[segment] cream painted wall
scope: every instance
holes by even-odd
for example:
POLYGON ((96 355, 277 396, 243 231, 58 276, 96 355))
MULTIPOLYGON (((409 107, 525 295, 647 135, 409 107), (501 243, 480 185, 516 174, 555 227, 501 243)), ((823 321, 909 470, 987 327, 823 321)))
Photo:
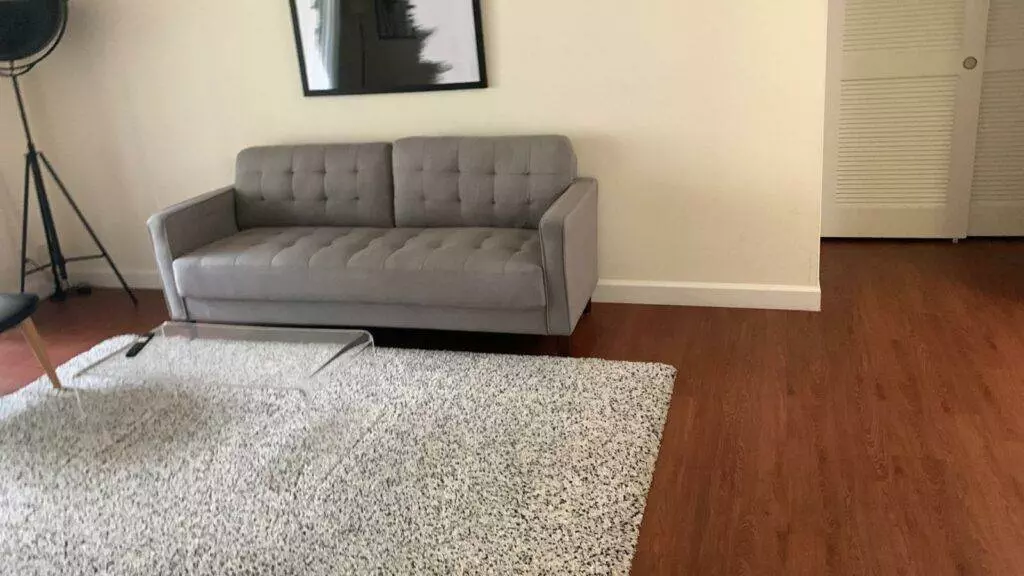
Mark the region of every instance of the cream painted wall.
POLYGON ((20 127, 13 112, 14 103, 13 92, 6 86, 0 84, 0 144, 0 292, 13 292, 19 289, 19 273, 17 268, 18 254, 20 247, 21 206, 23 157, 24 149, 16 137, 19 133, 20 127))
MULTIPOLYGON (((151 282, 155 268, 144 223, 156 209, 230 182, 235 152, 253 144, 377 140, 422 134, 566 133, 576 142, 582 172, 601 181, 601 270, 603 299, 695 303, 706 288, 710 304, 773 306, 765 292, 797 293, 801 308, 817 291, 825 66, 826 3, 819 0, 732 0, 652 0, 638 4, 612 0, 482 0, 491 88, 483 91, 306 99, 302 97, 287 2, 224 0, 157 2, 133 0, 72 0, 72 22, 64 45, 25 80, 40 143, 72 186, 119 263, 137 280, 151 282), (736 301, 712 297, 715 290, 737 291, 736 301)), ((89 248, 82 233, 65 217, 60 219, 68 244, 81 252, 89 248)), ((0 163, 6 183, 19 182, 20 164, 0 163)), ((6 126, 14 109, 0 108, 6 126)))
POLYGON ((18 287, 17 257, 18 243, 17 205, 8 191, 8 186, 5 175, 0 174, 0 293, 17 291, 18 287))

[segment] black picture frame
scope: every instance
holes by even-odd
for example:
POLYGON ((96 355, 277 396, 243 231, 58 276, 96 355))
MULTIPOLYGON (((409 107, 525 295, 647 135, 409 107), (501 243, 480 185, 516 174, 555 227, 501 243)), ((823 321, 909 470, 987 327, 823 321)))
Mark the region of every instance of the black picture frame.
MULTIPOLYGON (((489 87, 488 81, 480 0, 470 0, 472 6, 474 31, 479 77, 479 81, 441 84, 437 83, 414 83, 383 87, 379 86, 375 87, 344 86, 330 89, 314 89, 310 87, 307 65, 304 54, 303 38, 297 5, 297 1, 308 1, 306 0, 289 0, 296 51, 299 65, 300 80, 302 85, 304 96, 309 97, 404 93, 482 89, 489 87)), ((390 38, 380 34, 380 29, 375 23, 369 30, 361 31, 383 42, 399 41, 408 38, 398 37, 390 38)), ((376 14, 377 9, 376 0, 370 0, 374 5, 372 11, 376 14)), ((419 37, 422 42, 426 35, 419 37)))

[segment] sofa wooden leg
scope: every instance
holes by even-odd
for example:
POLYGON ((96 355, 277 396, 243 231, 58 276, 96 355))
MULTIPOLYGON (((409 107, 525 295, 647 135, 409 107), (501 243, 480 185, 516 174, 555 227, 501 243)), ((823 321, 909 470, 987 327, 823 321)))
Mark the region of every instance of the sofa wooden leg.
POLYGON ((559 356, 564 357, 572 357, 572 350, 571 346, 572 336, 557 336, 556 339, 558 352, 557 352, 559 356))
POLYGON ((583 312, 583 316, 588 316, 591 314, 592 310, 592 300, 588 300, 583 312))

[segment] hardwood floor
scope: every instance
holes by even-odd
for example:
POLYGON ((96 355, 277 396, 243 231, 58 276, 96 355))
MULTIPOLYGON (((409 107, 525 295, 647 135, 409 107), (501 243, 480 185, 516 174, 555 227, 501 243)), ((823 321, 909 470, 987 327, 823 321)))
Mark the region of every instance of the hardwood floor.
MULTIPOLYGON (((1024 242, 973 240, 956 245, 945 242, 828 242, 822 249, 823 312, 819 313, 659 307, 597 304, 574 338, 574 354, 669 363, 680 368, 634 563, 635 574, 1024 574, 1024 242)), ((160 295, 146 292, 136 312, 119 293, 102 291, 88 299, 44 307, 35 318, 58 363, 111 335, 150 328, 165 316, 160 295)), ((381 344, 531 353, 554 352, 554 341, 535 338, 383 331, 376 334, 381 344)), ((0 390, 11 390, 42 374, 17 332, 0 335, 0 390)))
MULTIPOLYGON (((87 350, 103 340, 116 335, 135 332, 144 332, 165 320, 167 315, 162 293, 154 291, 138 291, 140 303, 139 308, 133 308, 127 296, 121 291, 98 289, 91 296, 83 297, 74 296, 62 303, 43 302, 33 318, 44 341, 53 363, 59 365, 87 350)), ((11 393, 41 376, 44 372, 35 359, 27 343, 17 329, 0 334, 0 395, 11 393)))

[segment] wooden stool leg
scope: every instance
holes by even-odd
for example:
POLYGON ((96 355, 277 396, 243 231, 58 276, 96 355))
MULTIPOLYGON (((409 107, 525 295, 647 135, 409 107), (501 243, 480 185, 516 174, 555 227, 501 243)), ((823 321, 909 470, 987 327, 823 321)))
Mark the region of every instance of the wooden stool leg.
POLYGON ((55 389, 62 389, 62 386, 48 355, 44 344, 31 318, 30 318, 21 323, 20 328, 24 336, 31 348, 37 360, 41 364, 55 389))

